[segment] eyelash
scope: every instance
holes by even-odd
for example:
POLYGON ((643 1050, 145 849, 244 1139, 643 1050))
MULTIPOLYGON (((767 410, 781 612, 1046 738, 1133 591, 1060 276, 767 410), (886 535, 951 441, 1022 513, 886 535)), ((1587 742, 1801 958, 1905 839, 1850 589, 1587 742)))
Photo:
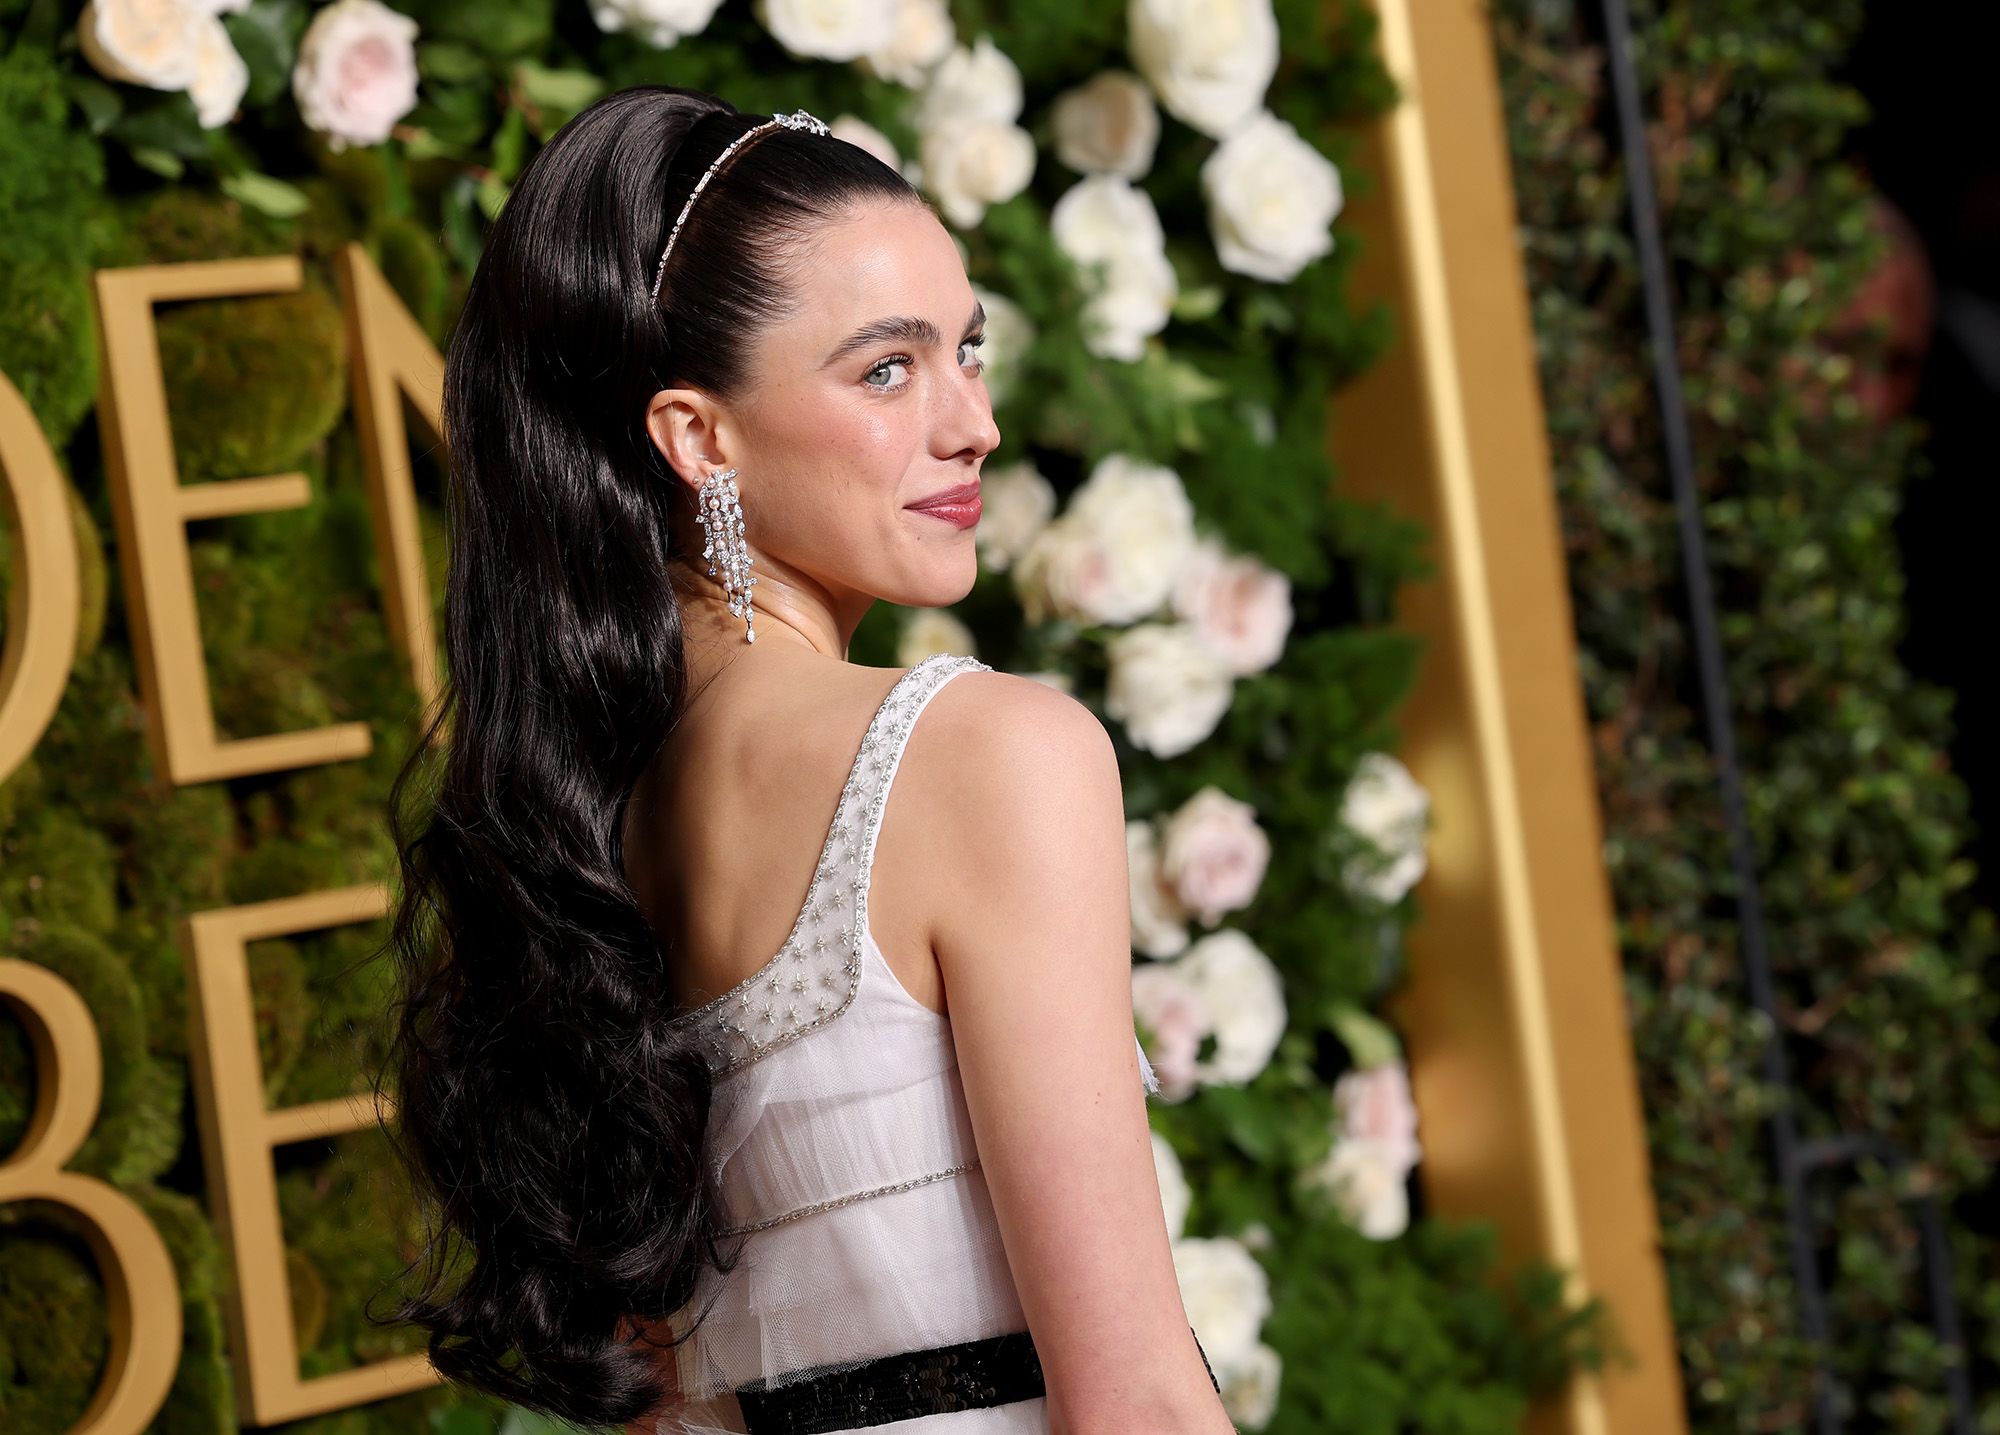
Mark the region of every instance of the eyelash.
MULTIPOLYGON (((871 375, 893 364, 909 365, 916 361, 908 354, 896 354, 886 357, 866 372, 871 375)), ((905 379, 904 383, 893 385, 863 384, 881 393, 895 393, 908 386, 909 381, 905 379)), ((983 332, 961 341, 961 347, 969 346, 976 349, 983 345, 987 339, 983 332)), ((985 368, 985 361, 981 358, 978 362, 980 372, 985 368)))

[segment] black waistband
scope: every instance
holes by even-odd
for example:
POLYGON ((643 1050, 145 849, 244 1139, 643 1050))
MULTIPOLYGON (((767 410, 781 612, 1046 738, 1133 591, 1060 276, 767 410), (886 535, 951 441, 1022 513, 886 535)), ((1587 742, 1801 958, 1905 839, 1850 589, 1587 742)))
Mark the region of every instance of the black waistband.
MULTIPOLYGON (((817 1435, 953 1411, 1000 1405, 1046 1395, 1041 1365, 1029 1331, 1020 1331, 928 1349, 902 1352, 849 1368, 793 1379, 771 1389, 759 1380, 736 1391, 749 1435, 817 1435)), ((1197 1338, 1196 1345, 1213 1386, 1220 1388, 1197 1338)))

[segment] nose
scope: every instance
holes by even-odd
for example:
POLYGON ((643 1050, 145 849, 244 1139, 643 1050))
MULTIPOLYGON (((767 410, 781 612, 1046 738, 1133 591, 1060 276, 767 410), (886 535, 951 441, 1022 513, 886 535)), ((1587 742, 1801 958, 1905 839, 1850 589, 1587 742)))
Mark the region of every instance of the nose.
POLYGON ((940 387, 943 391, 935 429, 939 442, 940 457, 982 458, 999 446, 1002 436, 994 417, 990 395, 982 375, 961 370, 940 387))

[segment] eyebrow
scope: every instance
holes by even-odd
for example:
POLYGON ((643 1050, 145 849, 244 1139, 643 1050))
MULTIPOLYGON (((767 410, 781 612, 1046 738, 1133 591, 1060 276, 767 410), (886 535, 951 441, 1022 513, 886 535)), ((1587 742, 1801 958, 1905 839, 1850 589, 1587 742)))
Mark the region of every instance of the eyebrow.
MULTIPOLYGON (((914 316, 892 316, 874 321, 851 334, 830 352, 820 367, 829 367, 856 352, 884 342, 900 341, 919 346, 934 346, 942 343, 942 335, 930 320, 914 316)), ((968 335, 985 322, 986 316, 983 303, 976 301, 971 315, 964 326, 968 335)))

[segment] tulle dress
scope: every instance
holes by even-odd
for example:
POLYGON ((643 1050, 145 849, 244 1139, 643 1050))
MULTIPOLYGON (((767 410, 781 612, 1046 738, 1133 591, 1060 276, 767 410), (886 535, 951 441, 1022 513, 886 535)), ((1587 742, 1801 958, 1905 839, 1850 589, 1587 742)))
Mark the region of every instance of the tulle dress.
MULTIPOLYGON (((717 1083, 707 1135, 730 1229, 744 1234, 742 1264, 724 1276, 711 1270, 671 1329, 678 1336, 707 1308, 700 1330, 674 1352, 684 1404, 657 1425, 658 1435, 882 1430, 898 1435, 1047 1435, 1046 1395, 1000 1389, 965 1351, 914 1362, 899 1372, 906 1400, 885 1402, 856 1368, 881 1357, 989 1340, 995 1345, 1028 1342, 1026 1321, 1007 1263, 964 1099, 949 1020, 916 1000, 895 977, 867 924, 868 876, 888 791, 913 726, 930 699, 957 673, 992 669, 974 658, 940 653, 916 665, 895 683, 865 730, 805 901, 786 943, 766 967, 676 1023, 676 1032, 706 1052, 717 1083)), ((1139 1066, 1147 1092, 1159 1089, 1142 1048, 1139 1066)))

